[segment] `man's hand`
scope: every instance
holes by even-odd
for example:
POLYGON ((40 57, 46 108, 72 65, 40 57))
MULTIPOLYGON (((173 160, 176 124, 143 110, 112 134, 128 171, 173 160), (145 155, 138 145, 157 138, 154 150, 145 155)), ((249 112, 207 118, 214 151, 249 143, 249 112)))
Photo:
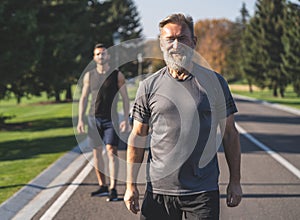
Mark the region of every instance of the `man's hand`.
POLYGON ((124 197, 124 201, 127 208, 129 210, 135 214, 136 214, 140 211, 139 204, 139 192, 136 186, 134 187, 127 187, 124 197))
POLYGON ((120 126, 120 132, 128 132, 129 130, 129 124, 128 120, 125 120, 121 122, 119 128, 120 126))
POLYGON ((227 206, 230 207, 234 207, 238 206, 241 201, 242 197, 242 189, 240 183, 229 183, 227 189, 227 206))
POLYGON ((83 121, 78 121, 77 127, 77 131, 79 134, 84 133, 85 133, 85 126, 83 121))

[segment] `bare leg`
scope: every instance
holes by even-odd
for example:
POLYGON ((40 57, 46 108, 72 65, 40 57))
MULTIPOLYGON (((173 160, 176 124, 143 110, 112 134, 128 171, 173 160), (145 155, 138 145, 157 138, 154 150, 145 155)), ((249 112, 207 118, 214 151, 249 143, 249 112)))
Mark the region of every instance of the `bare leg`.
POLYGON ((110 189, 112 189, 116 187, 116 180, 118 172, 118 164, 117 151, 117 147, 115 146, 110 145, 106 145, 107 153, 109 164, 110 182, 110 189))
POLYGON ((98 147, 93 149, 94 166, 96 175, 98 180, 99 186, 106 185, 106 178, 103 172, 104 170, 104 159, 102 155, 102 146, 100 146, 98 147))

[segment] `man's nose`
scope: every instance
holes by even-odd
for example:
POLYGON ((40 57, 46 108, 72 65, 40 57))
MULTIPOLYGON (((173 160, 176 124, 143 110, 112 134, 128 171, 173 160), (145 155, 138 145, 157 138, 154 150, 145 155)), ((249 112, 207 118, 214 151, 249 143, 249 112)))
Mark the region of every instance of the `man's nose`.
POLYGON ((179 42, 177 38, 175 39, 174 40, 172 45, 174 49, 177 49, 178 48, 180 43, 179 42))

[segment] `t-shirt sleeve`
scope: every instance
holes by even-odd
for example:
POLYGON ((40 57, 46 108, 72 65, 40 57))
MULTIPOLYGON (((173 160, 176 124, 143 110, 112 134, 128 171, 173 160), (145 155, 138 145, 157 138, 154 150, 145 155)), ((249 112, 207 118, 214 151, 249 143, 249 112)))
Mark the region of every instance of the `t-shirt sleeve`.
POLYGON ((149 106, 148 97, 149 99, 149 94, 147 91, 146 83, 142 81, 141 83, 140 81, 139 87, 137 91, 136 97, 133 105, 132 112, 132 117, 136 120, 142 123, 149 124, 149 122, 151 114, 149 106))
POLYGON ((218 96, 217 105, 218 115, 222 118, 230 116, 230 115, 235 113, 238 112, 236 105, 229 88, 227 83, 225 79, 221 76, 219 76, 219 81, 221 85, 222 91, 220 91, 224 94, 219 94, 218 96), (226 110, 226 115, 225 113, 226 110))

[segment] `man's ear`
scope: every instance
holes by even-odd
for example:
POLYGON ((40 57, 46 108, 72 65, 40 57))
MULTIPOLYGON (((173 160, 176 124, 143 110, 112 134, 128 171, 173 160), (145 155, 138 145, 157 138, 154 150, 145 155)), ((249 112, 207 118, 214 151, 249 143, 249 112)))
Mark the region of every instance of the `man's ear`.
POLYGON ((160 49, 162 53, 163 51, 163 47, 161 37, 159 35, 159 39, 160 49))

